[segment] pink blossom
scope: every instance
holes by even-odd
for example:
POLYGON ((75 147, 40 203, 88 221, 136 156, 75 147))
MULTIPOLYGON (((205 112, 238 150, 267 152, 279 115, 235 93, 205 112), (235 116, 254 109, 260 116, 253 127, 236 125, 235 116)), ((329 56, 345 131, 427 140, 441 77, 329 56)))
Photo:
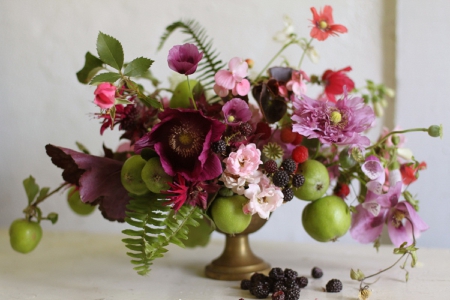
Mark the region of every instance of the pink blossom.
POLYGON ((299 70, 301 71, 292 71, 291 80, 286 83, 286 86, 287 90, 292 91, 297 97, 301 97, 301 95, 306 93, 307 88, 305 83, 304 80, 309 81, 310 79, 307 74, 303 71, 299 70))
POLYGON ((245 191, 244 196, 251 200, 243 207, 244 212, 248 214, 253 214, 257 213, 261 218, 268 219, 271 213, 277 208, 281 206, 283 202, 284 196, 280 188, 277 187, 271 183, 269 178, 264 174, 258 184, 249 184, 248 188, 245 191))
POLYGON ((245 77, 247 76, 248 66, 247 62, 239 57, 235 57, 230 60, 228 64, 229 70, 221 70, 216 73, 214 78, 216 83, 214 86, 214 92, 221 97, 226 97, 231 89, 233 95, 237 95, 244 96, 248 94, 250 90, 250 85, 249 81, 245 77))
POLYGON ((382 231, 384 222, 388 227, 388 234, 393 244, 398 247, 404 242, 411 244, 413 240, 412 232, 417 239, 422 232, 428 229, 428 225, 419 217, 412 205, 405 201, 399 201, 402 189, 402 182, 399 181, 390 187, 387 193, 378 195, 368 190, 364 203, 360 204, 356 206, 356 211, 352 216, 352 224, 350 229, 350 233, 353 238, 362 243, 369 243, 375 241, 380 235, 382 231))
POLYGON ((291 119, 295 122, 293 125, 293 131, 309 138, 316 138, 326 145, 336 144, 337 145, 348 145, 362 149, 370 145, 370 139, 361 135, 364 131, 371 127, 375 119, 375 115, 371 107, 365 104, 362 98, 357 97, 351 98, 345 93, 344 97, 335 103, 314 100, 302 95, 301 99, 294 97, 294 113, 291 119))
POLYGON ((233 175, 237 175, 243 177, 248 177, 252 175, 258 168, 261 163, 262 165, 261 156, 261 151, 257 148, 255 144, 251 143, 247 145, 241 145, 236 152, 231 152, 229 156, 223 161, 226 165, 226 171, 233 175))
POLYGON ((187 43, 182 45, 176 45, 170 49, 168 55, 168 60, 167 58, 169 68, 181 74, 188 75, 193 74, 196 70, 200 61, 203 57, 203 53, 199 51, 196 45, 187 43))
POLYGON ((377 194, 381 194, 386 177, 385 174, 385 170, 378 158, 378 157, 372 155, 367 157, 365 162, 361 165, 361 169, 363 172, 370 180, 366 185, 369 191, 371 191, 377 194))
POLYGON ((95 96, 94 103, 103 109, 108 109, 114 106, 115 100, 116 87, 110 83, 106 82, 98 85, 94 93, 95 96))
POLYGON ((249 108, 248 104, 243 100, 238 98, 234 98, 226 102, 222 109, 224 116, 225 123, 229 125, 238 125, 251 119, 252 113, 249 108))

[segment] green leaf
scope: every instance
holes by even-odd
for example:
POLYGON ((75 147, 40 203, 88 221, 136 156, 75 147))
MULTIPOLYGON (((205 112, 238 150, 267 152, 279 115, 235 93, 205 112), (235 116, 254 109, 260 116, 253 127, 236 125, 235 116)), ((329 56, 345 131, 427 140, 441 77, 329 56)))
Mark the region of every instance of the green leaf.
POLYGON ((124 60, 124 55, 122 46, 118 40, 112 37, 101 32, 100 31, 97 40, 97 51, 99 56, 102 61, 117 70, 121 70, 124 60))
POLYGON ((37 201, 39 201, 45 198, 48 194, 48 191, 51 189, 48 187, 44 187, 40 190, 39 197, 38 195, 37 201))
POLYGON ((124 75, 127 76, 142 76, 150 67, 154 61, 150 59, 142 57, 135 59, 126 66, 124 71, 124 75))
POLYGON ((365 276, 361 270, 357 269, 357 271, 356 271, 352 269, 351 268, 350 275, 351 279, 359 281, 363 280, 365 277, 365 276))
POLYGON ((86 154, 90 154, 89 150, 82 144, 80 142, 76 142, 76 145, 79 150, 86 154))
POLYGON ((113 72, 106 72, 108 73, 103 73, 98 75, 93 78, 89 84, 92 85, 93 85, 105 82, 113 83, 117 81, 117 80, 121 78, 120 74, 113 72))
POLYGON ((77 78, 80 83, 87 84, 95 75, 95 74, 103 68, 103 61, 93 55, 89 52, 87 52, 85 56, 85 63, 82 69, 76 73, 77 78))
POLYGON ((128 101, 130 100, 117 98, 115 100, 115 105, 119 104, 128 105, 128 104, 132 104, 134 102, 128 101))
POLYGON ((53 225, 54 224, 57 222, 58 218, 58 214, 53 212, 51 213, 49 213, 47 217, 47 219, 49 219, 53 225))
POLYGON ((145 105, 153 107, 158 109, 162 109, 162 105, 157 99, 150 97, 146 96, 148 97, 145 97, 139 98, 145 105))
POLYGON ((22 181, 28 198, 28 204, 31 204, 37 195, 39 191, 39 187, 36 183, 34 178, 30 175, 29 177, 22 181))

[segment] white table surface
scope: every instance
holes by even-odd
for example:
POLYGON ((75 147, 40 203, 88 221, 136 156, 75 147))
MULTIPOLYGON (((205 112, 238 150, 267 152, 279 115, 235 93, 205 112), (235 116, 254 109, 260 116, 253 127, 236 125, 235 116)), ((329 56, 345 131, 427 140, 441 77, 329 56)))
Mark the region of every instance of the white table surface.
MULTIPOLYGON (((9 245, 9 238, 6 230, 0 230, 0 299, 52 299, 101 300, 118 299, 122 300, 141 299, 209 300, 218 299, 255 299, 248 291, 240 290, 240 281, 221 281, 205 278, 203 272, 205 265, 220 254, 225 240, 214 240, 206 248, 184 249, 173 246, 164 258, 156 260, 152 270, 148 276, 139 276, 133 270, 120 235, 83 233, 77 232, 45 232, 40 245, 32 253, 25 255, 13 251, 9 245)), ((350 268, 360 269, 367 275, 375 272, 393 263, 399 257, 392 254, 392 247, 383 246, 378 254, 371 245, 348 245, 337 243, 319 243, 305 244, 250 241, 253 251, 270 263, 272 267, 290 268, 309 278, 309 285, 302 290, 300 299, 357 299, 359 283, 350 279, 350 268), (339 278, 343 283, 343 291, 336 294, 322 292, 326 282, 333 278, 339 278), (320 279, 313 279, 310 275, 310 269, 316 265, 323 269, 325 275, 320 279)), ((410 300, 439 299, 450 299, 450 249, 421 249, 418 251, 419 265, 410 270, 409 282, 405 283, 405 272, 397 266, 380 276, 377 282, 371 286, 373 292, 370 299, 406 299, 410 300)))

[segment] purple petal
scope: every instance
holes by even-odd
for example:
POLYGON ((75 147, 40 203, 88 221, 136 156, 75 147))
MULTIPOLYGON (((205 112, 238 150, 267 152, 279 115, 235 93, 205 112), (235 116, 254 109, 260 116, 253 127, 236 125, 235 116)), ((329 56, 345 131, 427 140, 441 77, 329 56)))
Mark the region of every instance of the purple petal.
POLYGON ((376 218, 370 212, 363 208, 361 204, 356 206, 356 212, 353 213, 352 218, 352 224, 350 230, 350 235, 356 240, 362 243, 369 243, 375 241, 380 235, 382 231, 384 218, 384 213, 379 214, 376 218))

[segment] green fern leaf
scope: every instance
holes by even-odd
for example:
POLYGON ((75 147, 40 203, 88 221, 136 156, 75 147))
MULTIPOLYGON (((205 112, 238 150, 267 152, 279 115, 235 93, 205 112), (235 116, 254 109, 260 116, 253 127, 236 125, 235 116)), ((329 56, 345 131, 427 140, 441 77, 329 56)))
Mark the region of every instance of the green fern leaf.
POLYGON ((187 20, 186 22, 180 21, 175 22, 166 27, 165 33, 161 36, 158 51, 162 48, 164 44, 171 34, 178 29, 180 29, 182 33, 189 35, 189 38, 185 41, 196 45, 204 55, 202 60, 199 64, 196 74, 197 78, 206 89, 211 89, 214 82, 213 76, 220 70, 225 68, 226 64, 218 59, 219 53, 210 49, 212 49, 212 39, 208 39, 206 32, 195 20, 187 20))

